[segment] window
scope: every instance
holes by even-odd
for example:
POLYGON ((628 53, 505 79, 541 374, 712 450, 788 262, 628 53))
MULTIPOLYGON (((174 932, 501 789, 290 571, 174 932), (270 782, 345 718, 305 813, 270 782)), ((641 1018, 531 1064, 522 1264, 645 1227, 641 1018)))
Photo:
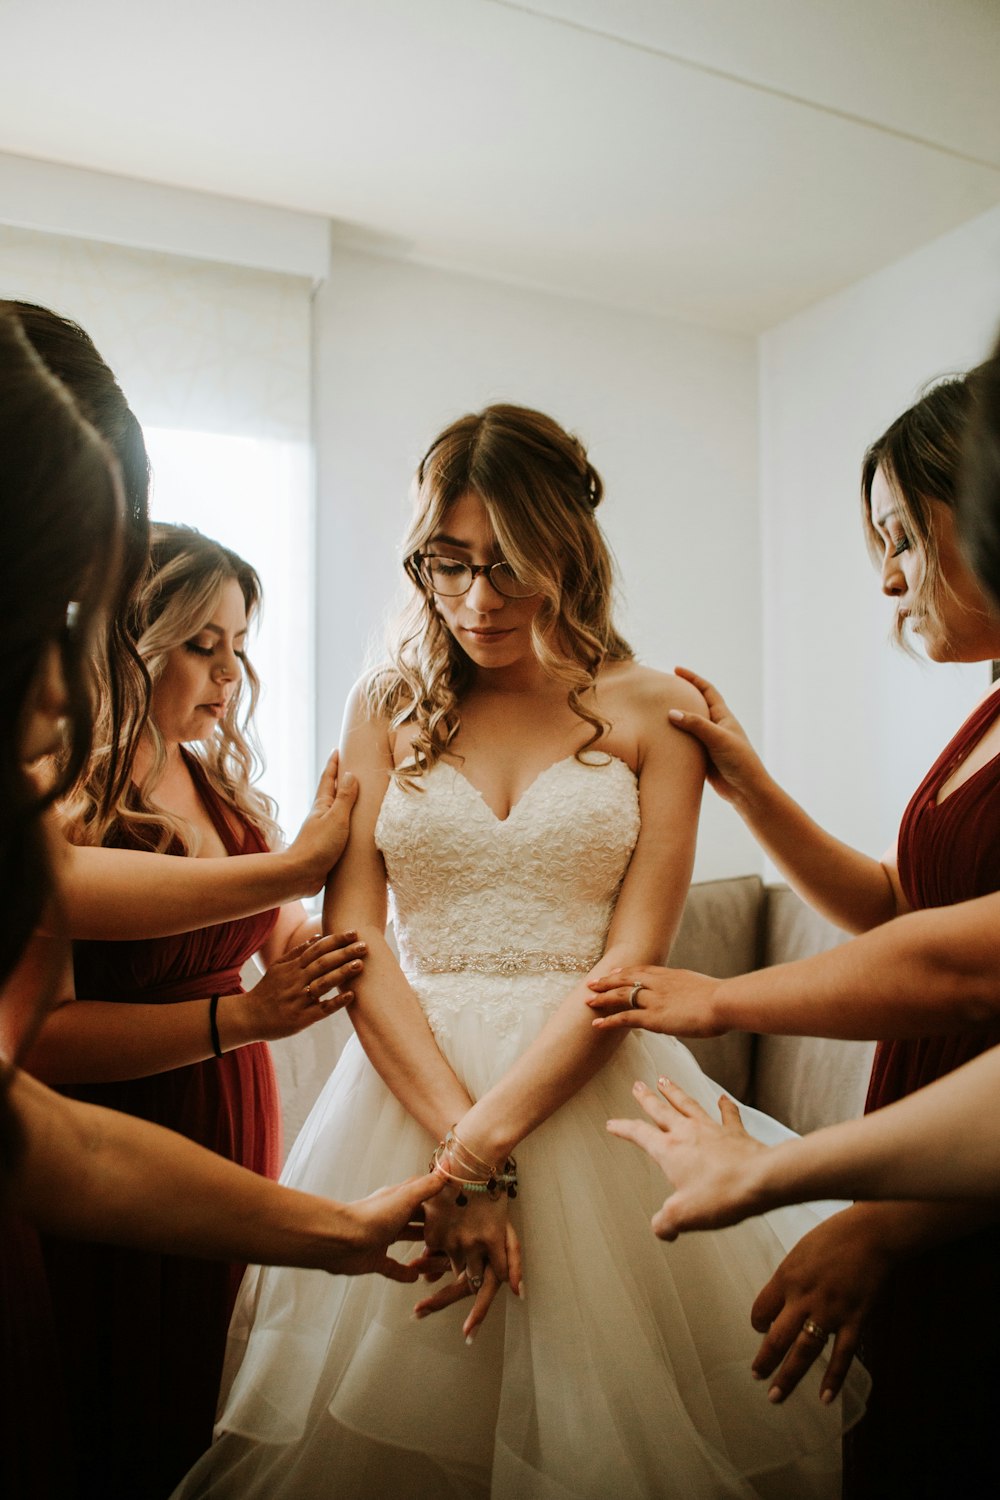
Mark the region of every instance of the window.
POLYGON ((308 808, 314 784, 314 535, 310 448, 311 283, 305 278, 0 226, 0 295, 42 303, 74 319, 89 333, 118 378, 145 431, 154 471, 151 511, 153 518, 188 523, 236 550, 259 570, 264 588, 264 611, 249 647, 264 688, 257 726, 268 766, 260 785, 277 800, 282 827, 292 835, 308 808))

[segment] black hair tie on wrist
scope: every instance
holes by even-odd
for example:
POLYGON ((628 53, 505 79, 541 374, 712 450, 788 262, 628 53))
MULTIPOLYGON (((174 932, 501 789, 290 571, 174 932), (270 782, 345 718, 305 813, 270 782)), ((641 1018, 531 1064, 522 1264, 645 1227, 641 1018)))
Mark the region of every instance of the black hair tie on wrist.
POLYGON ((209 1008, 209 1022, 211 1041, 214 1054, 220 1059, 223 1055, 218 1028, 217 1015, 219 995, 215 994, 210 997, 209 1008))

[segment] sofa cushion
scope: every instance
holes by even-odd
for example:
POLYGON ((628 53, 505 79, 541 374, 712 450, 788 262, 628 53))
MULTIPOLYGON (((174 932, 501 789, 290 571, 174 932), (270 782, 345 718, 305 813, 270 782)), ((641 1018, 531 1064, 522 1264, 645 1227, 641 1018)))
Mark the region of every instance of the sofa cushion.
MULTIPOLYGON (((760 965, 760 940, 764 887, 760 876, 752 875, 697 883, 690 888, 680 926, 669 956, 669 966, 694 970, 722 978, 742 974, 760 965)), ((749 1100, 753 1083, 755 1038, 746 1033, 733 1032, 719 1038, 683 1039, 704 1071, 723 1088, 741 1100, 749 1100)))
MULTIPOLYGON (((754 1102, 756 1106, 801 1133, 862 1114, 875 1043, 804 1037, 762 1036, 757 1039, 754 1102)), ((786 886, 767 886, 764 895, 764 965, 788 962, 830 949, 849 939, 849 935, 819 916, 786 886)))

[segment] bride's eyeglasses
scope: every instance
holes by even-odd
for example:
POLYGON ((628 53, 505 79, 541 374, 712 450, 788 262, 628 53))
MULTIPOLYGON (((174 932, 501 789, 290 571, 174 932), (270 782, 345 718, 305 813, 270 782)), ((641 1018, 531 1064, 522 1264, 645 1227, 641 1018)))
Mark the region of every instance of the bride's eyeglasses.
POLYGON ((451 557, 430 553, 416 553, 412 560, 420 579, 429 590, 440 595, 453 597, 463 595, 470 590, 477 576, 485 574, 491 585, 499 594, 509 598, 527 598, 538 592, 537 588, 518 577, 510 563, 504 560, 485 565, 468 564, 451 557))

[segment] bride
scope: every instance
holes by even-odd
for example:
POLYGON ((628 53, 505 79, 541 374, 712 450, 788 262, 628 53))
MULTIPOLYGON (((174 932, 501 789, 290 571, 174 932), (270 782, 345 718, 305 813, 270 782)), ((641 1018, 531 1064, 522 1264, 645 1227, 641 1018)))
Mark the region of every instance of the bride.
MULTIPOLYGON (((822 1406, 813 1387, 779 1408, 749 1376, 757 1340, 747 1318, 755 1292, 790 1246, 826 1209, 795 1209, 665 1247, 651 1236, 649 1218, 662 1202, 662 1177, 606 1134, 605 1120, 630 1108, 633 1081, 667 1075, 701 1102, 714 1105, 718 1091, 678 1041, 646 1034, 601 1035, 592 1028, 586 980, 619 965, 665 961, 691 874, 704 765, 697 745, 667 731, 667 710, 706 711, 690 684, 638 665, 611 621, 611 561, 594 513, 603 488, 580 443, 539 412, 496 405, 455 422, 432 443, 416 474, 416 513, 404 550, 412 595, 388 663, 357 687, 347 713, 342 758, 361 782, 350 842, 327 895, 326 924, 357 929, 370 954, 351 1012, 356 1031, 291 1153, 284 1181, 345 1200, 424 1167, 432 1154, 448 1185, 426 1212, 426 1241, 453 1277, 416 1307, 404 1287, 264 1269, 248 1272, 234 1318, 216 1440, 178 1494, 301 1500, 323 1497, 516 1497, 521 1500, 836 1496, 839 1434, 860 1412, 861 1376, 840 1405, 822 1406), (386 943, 387 886, 400 957, 386 943)), ((788 1132, 748 1110, 749 1128, 772 1142, 788 1132)))

